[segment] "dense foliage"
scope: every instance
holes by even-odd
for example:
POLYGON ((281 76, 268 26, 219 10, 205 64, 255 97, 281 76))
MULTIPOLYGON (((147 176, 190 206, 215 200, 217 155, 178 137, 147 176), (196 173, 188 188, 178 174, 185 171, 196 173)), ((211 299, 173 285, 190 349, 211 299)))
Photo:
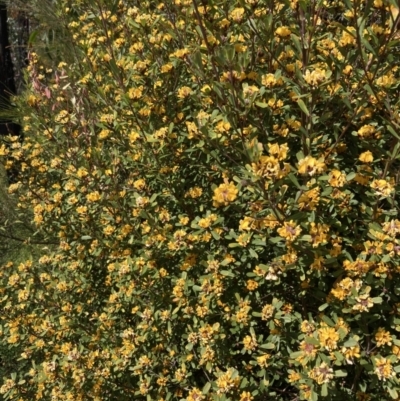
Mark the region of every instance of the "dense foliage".
POLYGON ((163 2, 124 0, 60 0, 55 3, 61 24, 70 31, 74 60, 55 64, 31 51, 27 77, 30 89, 16 101, 23 113, 24 143, 12 136, 0 150, 7 167, 17 164, 21 172, 20 182, 8 189, 18 197, 20 209, 32 210, 39 235, 60 240, 56 249, 44 248, 40 260, 5 264, 0 272, 2 343, 21 356, 15 373, 5 378, 0 391, 10 400, 222 400, 336 400, 380 400, 398 397, 400 362, 400 295, 398 195, 400 134, 398 9, 391 0, 364 1, 170 0, 163 2))

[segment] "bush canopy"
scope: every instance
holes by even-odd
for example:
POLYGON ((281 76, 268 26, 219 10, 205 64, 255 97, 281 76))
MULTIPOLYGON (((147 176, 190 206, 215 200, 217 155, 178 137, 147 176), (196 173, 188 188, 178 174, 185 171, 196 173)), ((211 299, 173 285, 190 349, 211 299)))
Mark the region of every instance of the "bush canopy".
POLYGON ((51 58, 39 47, 30 51, 26 93, 14 100, 23 117, 24 141, 10 136, 0 148, 6 168, 19 167, 20 181, 8 187, 22 210, 32 211, 37 233, 55 243, 42 249, 40 258, 5 264, 0 271, 1 345, 13 349, 19 359, 15 372, 4 379, 0 392, 9 400, 94 401, 156 400, 217 401, 359 400, 398 399, 400 363, 400 249, 399 192, 400 115, 398 54, 400 49, 398 5, 395 0, 284 0, 167 0, 163 2, 127 0, 53 0, 68 53, 51 58))

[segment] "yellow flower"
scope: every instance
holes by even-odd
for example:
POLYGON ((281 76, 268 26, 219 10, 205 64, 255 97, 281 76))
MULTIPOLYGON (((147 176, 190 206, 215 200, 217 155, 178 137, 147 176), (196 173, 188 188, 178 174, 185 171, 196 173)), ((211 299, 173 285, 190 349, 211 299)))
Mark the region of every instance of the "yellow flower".
POLYGON ((309 385, 303 384, 302 384, 299 386, 301 391, 300 395, 300 399, 309 400, 311 399, 312 393, 312 389, 309 385))
POLYGON ((286 26, 280 26, 282 27, 278 27, 275 31, 276 34, 281 37, 286 37, 290 35, 291 34, 291 30, 286 26))
POLYGON ((186 216, 182 216, 184 217, 180 217, 179 221, 181 225, 187 225, 189 221, 189 218, 186 216))
POLYGON ((288 377, 288 381, 291 383, 293 383, 300 380, 301 378, 300 374, 298 372, 292 371, 291 372, 288 377))
POLYGON ((133 187, 138 190, 143 190, 145 188, 146 184, 145 180, 143 179, 139 179, 135 181, 134 180, 133 187))
POLYGON ((296 360, 297 361, 304 365, 310 360, 314 359, 317 353, 317 348, 315 345, 308 343, 307 342, 303 340, 300 344, 300 348, 301 354, 296 360))
POLYGON ((171 69, 172 71, 173 65, 170 63, 166 63, 168 64, 164 64, 161 68, 161 72, 164 73, 166 73, 170 71, 171 69))
POLYGON ((306 156, 305 158, 299 161, 298 168, 298 172, 303 175, 308 175, 312 176, 316 174, 321 173, 326 169, 326 166, 323 160, 319 159, 318 160, 313 157, 309 156, 306 156))
POLYGON ((98 191, 94 191, 94 192, 89 193, 86 197, 89 202, 94 202, 100 200, 100 195, 98 191))
POLYGON ((256 163, 252 163, 252 168, 254 173, 259 176, 268 178, 277 177, 279 173, 280 169, 280 167, 278 159, 273 156, 261 156, 258 162, 256 163))
POLYGON ((324 384, 322 383, 327 383, 334 377, 333 373, 333 369, 328 366, 325 362, 323 362, 317 367, 316 367, 309 372, 309 377, 314 380, 320 385, 324 384))
POLYGON ((366 152, 361 153, 359 157, 359 160, 365 163, 369 163, 373 161, 374 160, 373 155, 370 151, 366 151, 366 152))
POLYGON ((252 401, 254 398, 251 394, 250 392, 242 392, 240 396, 240 401, 252 401))
POLYGON ((274 144, 268 144, 269 152, 272 155, 276 157, 279 161, 283 160, 287 158, 287 154, 289 149, 288 145, 286 143, 281 145, 280 145, 276 143, 274 144))
POLYGON ((246 247, 249 242, 251 238, 251 234, 240 234, 236 240, 236 241, 240 246, 245 247, 246 247))
POLYGON ((282 78, 276 79, 274 74, 270 73, 267 74, 262 76, 262 85, 266 86, 267 87, 272 87, 278 85, 282 85, 283 83, 283 82, 282 78))
POLYGON ((193 187, 188 190, 185 195, 185 198, 188 197, 195 199, 198 198, 203 194, 203 190, 199 187, 193 187))
POLYGON ((342 172, 338 170, 335 169, 330 172, 328 183, 333 187, 342 187, 346 182, 346 175, 342 172))
POLYGON ((164 377, 159 377, 156 382, 159 386, 163 387, 167 385, 167 383, 168 379, 164 377))
POLYGON ((363 312, 367 312, 373 305, 373 303, 368 293, 364 294, 363 294, 355 298, 355 299, 357 303, 351 308, 355 311, 363 312))
POLYGON ((384 328, 379 328, 376 333, 375 336, 377 347, 380 347, 387 344, 387 345, 391 345, 392 343, 392 338, 389 332, 383 329, 384 328))
POLYGON ((388 222, 383 223, 383 231, 389 235, 390 236, 394 236, 400 233, 400 221, 396 219, 388 222))
POLYGON ((128 93, 128 97, 133 100, 140 99, 140 98, 142 95, 144 89, 143 86, 139 86, 141 87, 133 88, 129 89, 128 93))
POLYGON ((304 320, 301 324, 301 330, 302 332, 308 334, 306 335, 311 335, 315 328, 314 324, 310 323, 308 320, 304 320))
POLYGON ((359 358, 360 358, 360 348, 357 344, 357 346, 349 347, 350 348, 343 347, 341 351, 341 353, 345 356, 347 364, 352 364, 354 363, 354 359, 359 358))
POLYGON ((327 327, 323 327, 318 330, 318 334, 319 340, 321 347, 325 348, 329 351, 335 350, 337 347, 337 342, 339 339, 339 333, 334 329, 336 328, 327 327))
POLYGON ((375 359, 375 369, 374 371, 380 380, 387 381, 385 380, 392 377, 396 374, 395 373, 391 364, 390 360, 387 359, 383 357, 381 357, 375 359))
POLYGON ((189 393, 186 399, 188 401, 200 401, 204 399, 205 398, 202 392, 202 391, 197 388, 193 388, 189 393))
POLYGON ((350 32, 344 31, 342 32, 342 36, 339 42, 339 46, 343 47, 344 46, 348 45, 352 45, 356 43, 356 37, 355 39, 356 34, 355 32, 355 28, 351 27, 350 26, 347 30, 350 32))
POLYGON ((243 8, 235 8, 230 14, 230 18, 231 18, 236 22, 240 22, 243 18, 245 11, 245 9, 243 8))
POLYGON ((253 229, 254 229, 256 220, 251 217, 247 216, 245 216, 239 223, 239 231, 249 231, 253 229))
POLYGON ((256 339, 249 335, 243 339, 243 344, 245 349, 250 351, 254 351, 257 347, 258 344, 257 343, 256 339))
POLYGON ((321 188, 317 187, 312 189, 301 194, 298 200, 299 208, 300 210, 304 209, 309 210, 315 210, 317 205, 318 205, 320 198, 320 189, 321 188))
POLYGON ((237 198, 238 190, 234 184, 233 182, 229 182, 225 179, 225 183, 221 184, 219 187, 214 190, 213 202, 213 206, 216 207, 226 206, 237 198))
POLYGON ((271 357, 271 355, 269 354, 265 354, 258 357, 257 358, 257 364, 261 367, 266 368, 264 367, 268 367, 268 361, 271 357))
POLYGON ((286 239, 286 241, 291 242, 295 240, 300 234, 301 232, 301 228, 292 220, 288 222, 284 222, 283 227, 280 227, 277 231, 280 236, 286 239))
POLYGON ((261 314, 262 321, 263 320, 269 320, 274 314, 275 309, 273 305, 271 304, 265 304, 263 308, 261 314))
POLYGON ((192 91, 190 87, 184 86, 178 89, 178 98, 183 99, 191 95, 192 91))
POLYGON ((368 124, 363 126, 357 131, 357 132, 359 136, 363 138, 367 138, 373 135, 376 131, 374 126, 368 124))
POLYGON ((258 288, 258 283, 256 281, 252 280, 248 280, 246 286, 246 287, 249 291, 253 291, 258 288))
POLYGON ((394 188, 393 187, 390 183, 383 179, 375 179, 370 185, 371 188, 374 189, 376 194, 380 196, 385 198, 389 196, 393 192, 394 188))
POLYGON ((217 132, 221 134, 226 132, 230 130, 231 126, 231 124, 229 122, 225 121, 219 121, 215 128, 217 132))
POLYGON ((310 233, 312 245, 313 247, 317 247, 321 244, 326 243, 328 238, 327 233, 328 232, 330 228, 328 225, 324 224, 316 223, 312 222, 311 224, 310 222, 310 233))
POLYGON ((58 115, 55 116, 55 122, 57 122, 63 124, 67 123, 69 121, 70 115, 69 117, 69 112, 65 110, 63 110, 59 112, 58 115))
POLYGON ((258 93, 259 92, 259 88, 257 86, 253 85, 249 86, 244 86, 243 90, 243 94, 244 98, 249 98, 253 96, 253 95, 258 93))
POLYGON ((231 368, 224 373, 220 375, 216 381, 216 384, 218 388, 217 393, 218 394, 224 394, 229 392, 236 387, 237 387, 240 382, 240 376, 236 375, 233 374, 237 372, 235 371, 231 368), (231 376, 235 376, 234 378, 231 376))

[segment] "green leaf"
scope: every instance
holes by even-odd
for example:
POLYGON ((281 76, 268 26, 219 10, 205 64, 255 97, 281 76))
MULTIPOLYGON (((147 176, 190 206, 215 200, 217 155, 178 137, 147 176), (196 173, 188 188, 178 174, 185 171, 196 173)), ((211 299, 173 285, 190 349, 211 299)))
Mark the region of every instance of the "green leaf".
POLYGON ((321 395, 322 397, 326 397, 328 394, 327 384, 325 383, 323 383, 321 387, 321 395))
POLYGON ((391 125, 387 124, 389 125, 386 125, 387 130, 396 138, 400 140, 400 137, 396 132, 391 125))
POLYGON ((305 341, 307 344, 316 345, 316 346, 320 345, 319 341, 315 338, 310 336, 307 336, 305 339, 305 341))
POLYGON ((302 111, 308 116, 310 115, 309 111, 306 106, 303 100, 298 98, 297 103, 302 111))
POLYGON ((258 259, 258 255, 253 249, 249 248, 249 252, 252 257, 256 259, 258 259))
POLYGON ((356 176, 356 173, 354 172, 349 173, 346 177, 346 180, 349 181, 353 180, 356 176))
POLYGON ((216 231, 212 230, 211 233, 214 239, 218 241, 218 239, 219 241, 221 237, 220 236, 216 231))
POLYGON ((221 270, 220 273, 224 276, 231 277, 235 277, 235 276, 231 271, 225 270, 221 270))
POLYGON ((208 394, 209 391, 211 387, 211 383, 209 382, 207 382, 203 388, 202 391, 203 394, 208 394))
POLYGON ((388 387, 387 388, 387 389, 390 395, 393 399, 398 399, 398 394, 396 390, 396 389, 388 387))
POLYGON ((39 32, 38 30, 34 30, 30 35, 28 41, 28 45, 29 45, 33 44, 39 32))
POLYGON ((358 345, 358 343, 355 339, 351 338, 350 339, 346 341, 343 345, 346 347, 353 347, 357 345, 358 345))
POLYGON ((336 370, 335 373, 335 377, 345 377, 347 376, 347 372, 346 372, 342 370, 336 370))
POLYGON ((318 395, 315 391, 311 390, 311 396, 310 400, 313 401, 318 401, 318 395))
POLYGON ((328 316, 324 315, 323 317, 322 315, 322 320, 326 323, 331 327, 334 327, 335 325, 335 324, 328 316))
POLYGON ((299 183, 296 177, 293 173, 289 173, 288 176, 289 178, 298 189, 302 189, 302 188, 299 183))
POLYGON ((241 382, 240 387, 241 389, 246 388, 247 384, 249 383, 247 378, 245 377, 244 377, 241 382))
POLYGON ((273 349, 275 348, 275 344, 271 343, 268 343, 261 345, 260 348, 267 349, 273 349))

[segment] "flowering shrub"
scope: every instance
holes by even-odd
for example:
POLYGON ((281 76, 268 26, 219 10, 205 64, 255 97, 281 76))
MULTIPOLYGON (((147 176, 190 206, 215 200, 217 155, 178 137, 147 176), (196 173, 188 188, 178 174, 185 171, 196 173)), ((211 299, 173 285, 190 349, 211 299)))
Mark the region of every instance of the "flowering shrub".
POLYGON ((23 363, 13 375, 5 378, 0 391, 10 400, 255 400, 380 399, 398 398, 400 362, 399 242, 400 224, 398 218, 400 126, 399 101, 399 72, 395 55, 399 48, 398 9, 390 0, 358 1, 184 0, 150 1, 100 0, 58 0, 59 12, 75 43, 75 62, 53 65, 31 52, 28 71, 31 88, 18 102, 24 113, 24 144, 13 138, 0 151, 8 168, 17 162, 21 167, 21 181, 8 189, 19 196, 20 207, 33 211, 33 219, 41 235, 60 238, 56 249, 45 248, 40 260, 2 266, 1 273, 2 343, 19 350, 23 363))

